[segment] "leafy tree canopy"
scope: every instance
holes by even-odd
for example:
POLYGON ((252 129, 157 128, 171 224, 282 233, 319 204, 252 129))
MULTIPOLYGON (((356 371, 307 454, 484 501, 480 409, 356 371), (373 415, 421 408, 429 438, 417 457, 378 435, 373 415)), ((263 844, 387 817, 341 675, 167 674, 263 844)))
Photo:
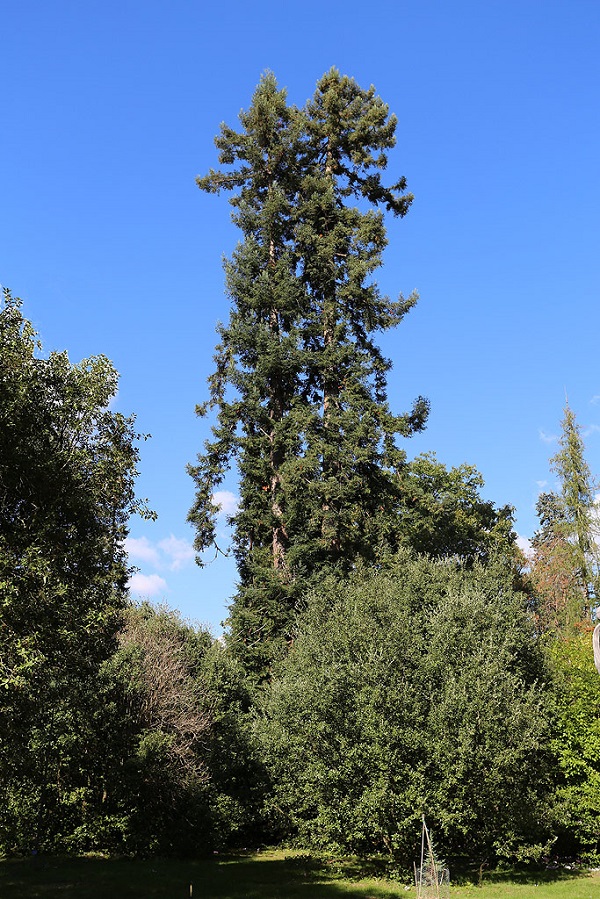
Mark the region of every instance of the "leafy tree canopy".
POLYGON ((584 855, 597 864, 600 857, 600 680, 594 665, 589 628, 587 632, 577 633, 552 641, 549 647, 553 666, 553 674, 557 703, 557 724, 552 741, 552 748, 557 757, 560 770, 557 785, 555 814, 558 837, 557 851, 566 855, 584 855))
POLYGON ((347 582, 329 580, 309 600, 292 648, 268 692, 261 732, 275 787, 270 811, 283 828, 314 845, 354 852, 387 851, 408 866, 416 853, 422 813, 431 824, 441 851, 483 858, 490 854, 516 854, 546 838, 544 794, 549 784, 549 699, 545 661, 522 596, 512 590, 512 569, 503 561, 468 569, 453 561, 413 560, 405 554, 392 572, 356 576, 347 582))
POLYGON ((117 374, 107 358, 100 356, 73 365, 65 352, 52 352, 45 358, 33 327, 22 315, 21 304, 6 291, 0 313, 0 725, 2 736, 0 752, 0 845, 41 846, 57 832, 56 807, 81 808, 95 761, 90 757, 99 667, 113 650, 126 594, 127 569, 124 544, 129 516, 135 511, 146 512, 133 493, 139 449, 132 419, 110 410, 109 403, 117 389, 117 374))
POLYGON ((399 519, 395 526, 399 535, 399 542, 419 553, 439 558, 456 556, 465 561, 485 561, 500 553, 514 554, 516 536, 513 530, 513 509, 509 505, 498 509, 493 503, 482 498, 480 492, 485 482, 475 467, 465 464, 449 469, 431 453, 418 456, 401 470, 400 481, 403 496, 399 519))

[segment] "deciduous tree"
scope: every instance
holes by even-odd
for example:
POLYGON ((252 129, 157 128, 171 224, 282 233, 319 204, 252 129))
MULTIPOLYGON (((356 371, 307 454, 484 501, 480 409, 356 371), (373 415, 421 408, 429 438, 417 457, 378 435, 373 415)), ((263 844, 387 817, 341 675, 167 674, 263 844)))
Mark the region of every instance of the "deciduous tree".
POLYGON ((497 508, 492 501, 482 499, 480 491, 484 484, 483 478, 474 466, 465 464, 449 469, 432 454, 428 453, 418 456, 403 468, 401 473, 402 503, 399 516, 393 525, 398 534, 400 543, 420 553, 439 558, 456 556, 465 562, 486 561, 498 554, 514 554, 516 536, 513 530, 513 509, 509 506, 497 508))
POLYGON ((555 815, 559 839, 557 850, 566 855, 585 855, 597 865, 600 855, 600 698, 598 673, 594 666, 589 627, 586 632, 569 634, 553 641, 550 647, 557 707, 557 719, 552 741, 552 749, 558 759, 559 771, 557 782, 555 815))
POLYGON ((547 745, 550 738, 548 676, 542 652, 522 597, 512 590, 512 568, 503 561, 467 568, 452 560, 413 559, 402 553, 394 570, 356 575, 348 581, 328 580, 311 598, 299 622, 296 640, 268 692, 261 731, 274 786, 270 807, 273 817, 293 836, 317 846, 352 852, 387 852, 408 868, 416 853, 422 813, 431 822, 441 851, 481 858, 495 854, 513 854, 546 840, 545 793, 549 789, 552 760, 547 745))
POLYGON ((134 489, 138 451, 133 419, 110 410, 109 403, 116 391, 118 376, 110 362, 101 355, 74 365, 62 351, 43 356, 33 327, 22 315, 20 303, 6 291, 0 314, 0 733, 0 847, 19 848, 50 845, 61 828, 72 828, 85 803, 101 803, 102 787, 93 753, 99 669, 115 648, 128 575, 124 545, 130 513, 145 508, 135 500, 134 489))

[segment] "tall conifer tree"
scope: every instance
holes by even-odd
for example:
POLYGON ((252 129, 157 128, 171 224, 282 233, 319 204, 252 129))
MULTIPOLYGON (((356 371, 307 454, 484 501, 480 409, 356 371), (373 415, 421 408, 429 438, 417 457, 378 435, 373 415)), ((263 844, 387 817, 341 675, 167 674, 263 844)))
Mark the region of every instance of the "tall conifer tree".
POLYGON ((567 403, 565 408, 559 452, 552 458, 551 465, 561 482, 561 503, 563 520, 558 526, 562 533, 568 540, 571 550, 572 567, 579 583, 583 599, 581 611, 585 617, 589 614, 593 602, 598 571, 594 516, 594 497, 591 473, 585 457, 585 449, 581 431, 573 412, 567 403))
POLYGON ((534 553, 533 579, 540 595, 540 614, 542 625, 549 623, 560 628, 568 627, 589 617, 596 603, 599 574, 598 545, 598 531, 594 507, 594 486, 590 470, 585 457, 585 448, 582 435, 574 413, 567 403, 561 425, 560 449, 549 462, 560 482, 560 494, 541 494, 537 507, 541 527, 533 539, 534 553))
POLYGON ((373 89, 362 90, 355 81, 332 69, 319 80, 313 99, 305 107, 306 139, 302 188, 297 207, 297 244, 300 273, 310 298, 310 313, 304 324, 304 346, 307 352, 307 378, 312 390, 314 423, 307 438, 321 464, 316 486, 319 527, 319 566, 333 562, 346 567, 357 557, 372 559, 381 548, 382 535, 398 508, 399 488, 396 474, 406 458, 396 445, 396 435, 408 436, 424 426, 429 404, 420 397, 409 415, 394 416, 387 405, 386 376, 391 366, 373 340, 373 335, 397 325, 417 300, 416 294, 394 301, 382 296, 371 274, 380 266, 387 241, 381 205, 398 217, 406 215, 414 197, 406 192, 405 177, 390 186, 383 185, 381 173, 387 166, 387 151, 394 146, 397 121, 373 89))
POLYGON ((403 178, 387 188, 380 177, 395 139, 396 120, 372 88, 366 91, 333 69, 318 82, 314 97, 301 110, 289 105, 271 73, 261 79, 249 110, 241 114, 239 133, 224 124, 216 141, 222 169, 197 180, 200 188, 209 192, 232 191, 233 216, 244 238, 226 265, 227 288, 232 302, 229 324, 221 328, 209 403, 197 409, 201 415, 213 408, 218 415, 212 438, 191 470, 198 492, 189 517, 196 527, 198 553, 216 542, 214 493, 231 464, 237 464, 240 482, 240 508, 233 518, 233 543, 241 584, 231 609, 231 636, 251 669, 263 675, 288 640, 298 599, 309 578, 326 570, 346 570, 359 559, 371 560, 395 543, 393 519, 401 501, 397 474, 406 459, 395 440, 423 427, 429 406, 421 397, 408 415, 394 416, 387 405, 386 378, 390 365, 372 339, 375 333, 397 325, 417 299, 391 301, 381 295, 372 277, 387 241, 380 206, 403 217, 412 202, 403 178))
POLYGON ((240 575, 240 592, 234 608, 232 630, 240 646, 253 646, 257 669, 267 665, 271 654, 260 651, 285 629, 293 587, 287 556, 289 529, 287 502, 290 491, 285 469, 301 454, 301 408, 304 400, 299 327, 304 315, 304 289, 296 274, 293 213, 298 191, 298 156, 301 137, 298 111, 287 104, 285 91, 279 90, 274 77, 267 73, 260 82, 249 110, 240 114, 241 132, 223 125, 216 140, 221 164, 229 167, 198 179, 198 187, 209 192, 232 191, 233 218, 244 237, 225 267, 227 288, 232 303, 229 324, 220 328, 221 343, 216 347, 216 370, 210 380, 210 401, 196 410, 202 415, 212 409, 217 411, 217 423, 196 466, 189 468, 197 485, 196 500, 189 516, 197 531, 196 547, 199 552, 216 543, 215 521, 218 510, 211 498, 232 463, 238 464, 240 500, 234 523, 233 547, 240 575))

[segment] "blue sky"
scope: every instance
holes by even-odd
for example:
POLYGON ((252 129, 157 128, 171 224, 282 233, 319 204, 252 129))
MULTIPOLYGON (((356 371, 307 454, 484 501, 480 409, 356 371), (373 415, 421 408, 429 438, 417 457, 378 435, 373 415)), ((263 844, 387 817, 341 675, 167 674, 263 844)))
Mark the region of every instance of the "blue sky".
MULTIPOLYGON (((202 447, 208 425, 194 416, 195 404, 206 399, 217 321, 228 319, 221 260, 237 242, 226 198, 201 195, 193 180, 216 163, 213 139, 222 120, 234 126, 263 71, 270 68, 297 104, 311 95, 317 78, 333 65, 367 87, 371 82, 399 119, 398 144, 390 156, 389 179, 405 174, 416 201, 405 220, 389 222, 389 245, 378 281, 389 294, 419 290, 420 304, 382 344, 395 365, 389 382, 392 408, 402 412, 420 392, 432 400, 428 430, 405 445, 410 455, 433 450, 446 465, 475 464, 485 477, 485 497, 515 506, 518 533, 530 537, 536 526, 534 506, 540 485, 553 483, 547 460, 554 453, 566 392, 584 430, 589 464, 600 475, 600 377, 597 366, 600 222, 599 144, 600 6, 595 0, 454 0, 413 0, 374 4, 303 2, 213 5, 189 0, 52 0, 5 0, 0 10, 2 49, 0 171, 0 282, 21 297, 48 350, 66 348, 74 361, 100 352, 111 358, 122 376, 116 408, 137 415, 139 430, 153 435, 143 446, 139 490, 160 516, 154 524, 133 520, 130 545, 141 591, 218 630, 234 588, 235 566, 222 557, 202 570, 193 564, 186 514, 194 495, 185 467, 202 447)), ((234 478, 224 488, 235 493, 234 478)))

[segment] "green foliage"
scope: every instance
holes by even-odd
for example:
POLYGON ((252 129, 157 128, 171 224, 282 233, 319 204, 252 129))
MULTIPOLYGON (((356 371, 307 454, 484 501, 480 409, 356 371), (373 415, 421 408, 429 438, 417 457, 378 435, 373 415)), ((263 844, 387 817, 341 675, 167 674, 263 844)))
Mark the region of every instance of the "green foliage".
POLYGON ((208 192, 233 191, 234 218, 244 237, 225 269, 232 306, 229 324, 221 328, 209 403, 198 411, 217 410, 217 423, 196 466, 190 467, 198 491, 189 517, 196 527, 198 552, 215 543, 215 506, 211 498, 231 464, 236 464, 240 475, 240 506, 232 518, 234 551, 240 574, 240 587, 230 614, 232 645, 244 657, 247 668, 263 676, 288 643, 304 582, 325 570, 349 570, 357 559, 376 559, 388 530, 381 525, 396 513, 400 495, 394 473, 406 458, 394 441, 423 427, 428 407, 421 397, 408 415, 393 415, 386 402, 386 376, 390 366, 374 342, 373 335, 398 324, 417 299, 391 301, 381 295, 372 277, 387 241, 380 206, 402 217, 412 203, 403 178, 387 188, 380 177, 395 139, 396 121, 372 88, 366 91, 333 69, 319 81, 313 99, 301 110, 290 105, 271 74, 262 77, 249 110, 240 114, 241 132, 224 125, 216 141, 222 168, 197 181, 208 192))
POLYGON ((560 769, 557 791, 557 806, 556 811, 560 836, 558 850, 568 854, 582 853, 596 862, 600 857, 600 680, 593 661, 591 633, 585 632, 554 640, 548 645, 552 660, 558 715, 558 720, 552 747, 557 757, 560 769))
POLYGON ((465 464, 448 470, 433 454, 424 454, 417 457, 403 469, 400 478, 403 497, 399 523, 394 525, 399 534, 399 542, 418 553, 440 558, 457 556, 466 561, 486 561, 500 553, 514 553, 516 535, 513 530, 512 508, 508 506, 497 509, 492 502, 482 499, 479 492, 483 485, 483 477, 473 466, 465 464))
POLYGON ((292 649, 271 686, 260 729, 275 786, 270 809, 276 820, 300 841, 323 848, 357 852, 385 851, 410 867, 419 840, 421 815, 426 814, 442 852, 483 857, 495 853, 509 854, 544 834, 543 793, 549 783, 549 718, 543 656, 523 607, 523 598, 511 590, 512 571, 503 564, 465 569, 455 562, 401 559, 392 572, 356 577, 345 583, 329 580, 309 602, 292 649))
POLYGON ((551 460, 551 466, 559 478, 560 494, 548 493, 540 495, 537 506, 540 528, 533 539, 534 557, 532 569, 532 580, 537 596, 538 615, 541 629, 551 628, 563 631, 571 630, 582 621, 589 621, 594 611, 600 573, 598 550, 598 530, 594 505, 594 486, 590 470, 585 458, 585 449, 580 429, 573 412, 567 404, 562 425, 559 451, 551 460))
POLYGON ((209 192, 231 191, 234 220, 244 237, 225 269, 232 306, 228 325, 221 328, 209 403, 199 408, 200 414, 216 411, 215 435, 190 471, 196 483, 196 501, 190 513, 199 553, 216 542, 214 494, 230 465, 238 466, 240 506, 230 520, 241 583, 229 617, 231 645, 251 672, 263 678, 291 642, 295 614, 309 585, 328 572, 347 573, 358 563, 376 564, 403 544, 432 555, 486 558, 500 546, 506 551, 514 540, 509 507, 499 510, 480 498, 481 477, 469 465, 448 471, 432 457, 422 457, 409 465, 397 441, 424 428, 429 404, 420 396, 407 414, 395 415, 387 403, 387 378, 391 365, 377 346, 376 335, 398 325, 418 299, 382 297, 374 277, 387 242, 383 211, 404 217, 413 202, 403 177, 388 186, 382 176, 395 141, 397 120, 378 96, 332 68, 318 82, 312 99, 301 109, 289 105, 271 73, 261 79, 249 110, 240 114, 241 131, 223 125, 217 141, 221 169, 197 180, 200 188, 209 192))
POLYGON ((87 840, 71 841, 71 849, 99 848, 136 854, 199 855, 261 838, 260 809, 266 781, 252 737, 247 711, 250 702, 239 663, 207 632, 184 622, 175 612, 145 604, 127 609, 117 651, 104 666, 103 673, 112 705, 108 705, 105 723, 113 738, 111 766, 105 782, 104 815, 111 817, 112 829, 87 840))
POLYGON ((115 712, 119 719, 113 723, 121 738, 115 746, 114 768, 106 800, 109 808, 126 823, 116 836, 121 850, 138 853, 187 854, 200 852, 210 837, 208 806, 210 775, 205 762, 206 745, 210 743, 212 698, 207 695, 202 674, 204 659, 212 643, 211 635, 182 622, 176 613, 144 605, 126 609, 118 650, 105 665, 104 674, 115 702, 115 712))
POLYGON ((22 317, 20 303, 7 292, 0 313, 0 712, 0 848, 21 851, 32 847, 49 848, 101 804, 102 788, 97 753, 100 743, 100 667, 113 651, 125 598, 127 572, 124 544, 130 513, 145 510, 133 497, 138 453, 133 421, 108 408, 117 388, 117 373, 105 357, 96 357, 73 365, 65 353, 51 353, 45 359, 31 324, 22 317))
POLYGON ((560 493, 541 494, 537 505, 540 527, 533 540, 534 554, 531 575, 535 596, 539 630, 545 633, 552 665, 557 711, 557 725, 552 746, 560 768, 556 783, 556 822, 559 852, 584 855, 597 861, 600 856, 600 723, 599 677, 594 664, 590 620, 596 610, 599 570, 596 514, 594 506, 594 483, 587 463, 581 430, 571 409, 566 405, 559 450, 550 462, 560 481, 560 493))
POLYGON ((269 781, 253 726, 253 698, 249 691, 249 685, 240 661, 220 641, 215 641, 205 659, 203 670, 204 685, 211 700, 212 717, 211 738, 205 754, 205 762, 210 773, 211 796, 210 801, 211 841, 215 849, 234 848, 259 845, 263 842, 272 842, 275 835, 269 828, 262 811, 269 781))

